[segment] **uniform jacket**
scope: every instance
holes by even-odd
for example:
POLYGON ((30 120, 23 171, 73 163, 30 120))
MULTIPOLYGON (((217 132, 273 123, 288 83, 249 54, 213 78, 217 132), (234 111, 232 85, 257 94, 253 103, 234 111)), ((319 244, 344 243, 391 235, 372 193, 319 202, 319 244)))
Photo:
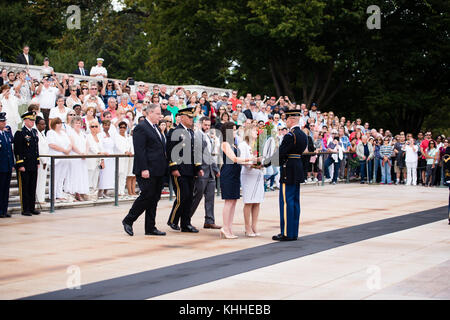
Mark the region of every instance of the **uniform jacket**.
POLYGON ((167 139, 167 155, 169 159, 169 168, 171 172, 177 170, 179 171, 182 176, 197 176, 198 172, 201 168, 200 155, 196 156, 197 163, 194 160, 194 141, 195 135, 192 129, 186 130, 182 124, 179 124, 175 129, 169 132, 167 139))
POLYGON ((39 140, 37 130, 33 128, 31 130, 24 126, 23 126, 22 130, 15 133, 14 138, 14 152, 16 159, 16 170, 24 166, 26 171, 36 171, 39 163, 39 153, 38 142, 39 140))
POLYGON ((279 149, 279 158, 281 170, 280 183, 284 183, 289 185, 302 183, 304 180, 304 172, 302 162, 300 155, 304 152, 307 146, 307 136, 298 126, 294 126, 284 137, 279 149))
POLYGON ((11 172, 13 167, 14 167, 14 155, 12 146, 13 144, 13 137, 11 132, 11 128, 8 126, 5 127, 9 130, 3 131, 3 134, 0 134, 0 172, 11 172))
POLYGON ((152 127, 147 119, 146 119, 134 128, 133 133, 134 160, 133 173, 136 175, 140 176, 142 171, 149 169, 150 177, 154 176, 159 177, 166 176, 168 167, 165 147, 165 141, 162 141, 153 127, 152 127))

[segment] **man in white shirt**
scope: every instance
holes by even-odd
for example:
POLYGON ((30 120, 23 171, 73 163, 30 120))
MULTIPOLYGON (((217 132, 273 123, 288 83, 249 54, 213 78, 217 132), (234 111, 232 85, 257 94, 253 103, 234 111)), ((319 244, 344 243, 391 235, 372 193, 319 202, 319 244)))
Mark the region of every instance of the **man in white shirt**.
POLYGON ((39 98, 40 109, 44 116, 47 126, 51 107, 54 108, 56 103, 56 99, 58 95, 64 95, 64 89, 54 77, 45 77, 41 82, 36 92, 36 94, 39 98))
POLYGON ((102 66, 104 59, 102 58, 97 58, 97 65, 92 67, 90 71, 90 76, 95 77, 100 79, 107 78, 107 72, 106 68, 102 66))

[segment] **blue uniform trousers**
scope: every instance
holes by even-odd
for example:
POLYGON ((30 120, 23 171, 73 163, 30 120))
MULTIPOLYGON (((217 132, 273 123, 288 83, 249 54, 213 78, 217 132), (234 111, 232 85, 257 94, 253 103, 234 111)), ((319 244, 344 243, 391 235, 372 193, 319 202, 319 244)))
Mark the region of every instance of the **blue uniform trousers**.
POLYGON ((12 173, 10 172, 1 172, 0 175, 0 215, 4 215, 7 214, 8 204, 9 200, 9 196, 11 177, 12 173))
POLYGON ((281 234, 287 237, 292 238, 297 238, 298 236, 299 223, 300 211, 300 184, 296 184, 290 185, 282 183, 280 189, 279 199, 280 209, 280 222, 281 234))

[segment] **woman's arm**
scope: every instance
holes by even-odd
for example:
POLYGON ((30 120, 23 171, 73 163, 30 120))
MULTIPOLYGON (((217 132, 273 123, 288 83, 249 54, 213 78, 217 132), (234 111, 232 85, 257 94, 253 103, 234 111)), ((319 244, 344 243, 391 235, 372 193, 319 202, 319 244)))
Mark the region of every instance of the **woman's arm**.
POLYGON ((247 158, 237 157, 228 142, 222 142, 222 150, 226 155, 227 157, 233 161, 233 163, 245 164, 249 164, 253 159, 247 158))

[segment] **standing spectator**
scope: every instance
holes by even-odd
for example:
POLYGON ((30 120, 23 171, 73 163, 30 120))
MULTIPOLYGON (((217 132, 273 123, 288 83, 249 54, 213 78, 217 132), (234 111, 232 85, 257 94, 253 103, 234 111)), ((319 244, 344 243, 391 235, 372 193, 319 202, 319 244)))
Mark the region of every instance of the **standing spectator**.
POLYGON ((118 99, 118 97, 122 95, 122 91, 121 87, 117 81, 114 82, 110 80, 103 82, 103 86, 101 92, 101 94, 103 98, 103 103, 107 104, 110 98, 118 99))
POLYGON ((103 67, 104 58, 97 58, 97 65, 92 67, 90 71, 90 75, 91 77, 95 77, 101 79, 107 78, 107 71, 105 67, 103 67))
POLYGON ((6 84, 0 88, 0 104, 2 107, 2 111, 6 113, 7 123, 10 127, 13 135, 14 135, 18 128, 19 123, 21 122, 21 118, 18 111, 19 101, 15 95, 11 93, 10 87, 6 84))
POLYGON ((374 144, 374 171, 373 178, 374 182, 377 182, 377 174, 379 166, 381 168, 382 157, 380 153, 380 149, 383 144, 383 139, 380 137, 376 138, 375 137, 374 144))
MULTIPOLYGON (((76 159, 70 159, 69 171, 68 174, 70 183, 66 191, 75 195, 75 200, 80 201, 87 200, 87 196, 89 193, 89 179, 87 162, 87 158, 78 158, 76 159)), ((72 149, 71 154, 76 155, 87 155, 89 148, 85 134, 82 131, 82 121, 81 117, 76 116, 71 119, 70 126, 71 124, 72 129, 68 135, 71 141, 72 149)))
POLYGON ((41 75, 42 77, 46 77, 55 76, 56 75, 53 68, 49 64, 49 58, 47 57, 45 57, 43 63, 43 65, 41 71, 41 75))
POLYGON ((64 89, 59 83, 59 81, 55 81, 55 78, 51 77, 45 77, 41 82, 37 89, 36 94, 39 98, 40 109, 43 114, 47 124, 48 124, 49 120, 50 110, 55 107, 56 99, 58 95, 64 95, 64 89))
POLYGON ((381 180, 380 184, 392 184, 391 179, 391 165, 392 167, 391 157, 393 153, 393 146, 390 145, 390 141, 389 137, 385 137, 383 146, 380 147, 380 151, 379 152, 382 160, 381 161, 381 180))
POLYGON ((339 142, 338 133, 334 128, 331 133, 331 138, 330 136, 329 141, 327 144, 327 151, 335 153, 330 155, 325 161, 324 168, 326 178, 325 182, 331 182, 334 186, 337 182, 339 170, 340 161, 342 156, 342 147, 339 142), (333 163, 333 179, 330 178, 329 168, 333 163))
POLYGON ((73 71, 72 73, 84 76, 88 76, 90 75, 89 71, 84 68, 84 61, 81 61, 81 59, 78 63, 78 68, 73 71))
POLYGON ((4 67, 1 71, 0 78, 0 87, 7 83, 8 82, 7 71, 4 67))
POLYGON ((423 173, 422 174, 421 176, 422 180, 422 185, 425 186, 426 182, 426 174, 427 160, 425 154, 428 147, 428 145, 431 140, 431 132, 426 132, 424 138, 420 144, 421 159, 418 163, 419 167, 419 172, 423 173))
MULTIPOLYGON (((99 199, 108 199, 107 190, 114 189, 115 158, 105 158, 104 163, 104 168, 100 169, 100 174, 98 187, 99 191, 98 196, 99 199)), ((102 123, 103 127, 103 131, 100 135, 102 146, 102 150, 107 154, 114 154, 114 141, 112 135, 110 135, 109 130, 111 126, 111 120, 103 120, 102 123)))
POLYGON ((428 147, 425 151, 425 156, 427 161, 426 174, 426 186, 429 187, 433 186, 435 183, 435 173, 438 162, 439 156, 439 152, 436 146, 436 142, 434 140, 430 140, 428 146, 428 147))
POLYGON ((31 80, 31 78, 27 76, 27 74, 25 70, 23 70, 19 72, 17 80, 15 82, 13 87, 15 91, 16 95, 19 99, 19 105, 24 105, 28 106, 32 98, 32 95, 35 90, 34 84, 31 80))
MULTIPOLYGON (((62 127, 62 120, 58 117, 51 122, 51 130, 47 132, 47 139, 49 147, 49 155, 69 155, 72 149, 70 139, 62 127)), ((63 201, 68 200, 67 196, 63 191, 65 182, 68 176, 70 168, 70 160, 66 159, 56 159, 54 172, 55 172, 54 178, 55 188, 54 186, 56 200, 61 200, 63 201)))
POLYGON ((23 48, 23 52, 20 54, 18 56, 16 60, 17 63, 20 64, 33 65, 34 63, 34 59, 30 54, 29 56, 29 51, 30 49, 28 45, 25 45, 23 48))
POLYGON ((241 104, 241 106, 243 102, 240 100, 239 100, 237 96, 238 93, 235 89, 234 91, 233 89, 231 98, 228 100, 230 101, 232 105, 231 106, 233 111, 236 111, 236 108, 237 104, 241 104))
MULTIPOLYGON (((126 134, 127 128, 127 124, 125 121, 121 121, 118 125, 119 130, 118 134, 114 135, 114 153, 119 154, 124 154, 128 156, 132 156, 132 141, 128 138, 126 134)), ((119 178, 118 193, 119 197, 125 197, 125 192, 126 180, 128 172, 128 166, 129 158, 119 158, 119 178)))
MULTIPOLYGON (((128 157, 128 162, 127 166, 128 170, 126 180, 127 191, 129 196, 136 196, 137 194, 135 189, 136 185, 136 175, 133 174, 133 167, 134 157, 130 157, 129 159, 128 157)), ((133 135, 134 131, 134 127, 130 128, 130 133, 128 137, 129 142, 131 146, 131 150, 130 151, 132 155, 134 154, 133 135)))
POLYGON ((372 144, 368 143, 368 141, 367 136, 363 135, 361 139, 361 142, 357 145, 356 150, 356 151, 360 164, 361 185, 365 183, 366 176, 367 174, 368 182, 370 183, 372 182, 370 178, 372 177, 372 169, 369 164, 369 161, 374 158, 374 153, 373 149, 372 144))
POLYGON ((49 115, 49 119, 50 125, 51 127, 51 123, 55 118, 59 118, 62 120, 63 124, 65 124, 69 125, 70 124, 66 123, 67 114, 71 111, 75 114, 72 110, 72 109, 66 107, 65 105, 64 98, 63 96, 59 96, 56 101, 57 106, 51 109, 49 115))
POLYGON ((405 158, 405 162, 407 170, 407 176, 406 185, 416 185, 417 183, 417 172, 418 156, 417 151, 418 153, 418 147, 414 144, 414 139, 410 138, 405 144, 403 148, 403 150, 406 154, 405 158))
MULTIPOLYGON (((46 157, 40 157, 40 164, 38 168, 38 172, 36 194, 36 199, 38 203, 42 205, 45 204, 46 185, 47 181, 47 175, 50 159, 46 157)), ((46 134, 45 133, 46 126, 45 121, 42 117, 37 117, 35 122, 37 130, 38 139, 39 139, 38 145, 40 154, 49 154, 49 147, 46 134)))
MULTIPOLYGON (((97 118, 87 122, 90 129, 89 133, 87 136, 88 154, 95 155, 103 155, 102 142, 99 136, 100 128, 97 118)), ((97 198, 96 192, 97 191, 100 169, 104 169, 105 166, 104 159, 98 158, 87 158, 88 178, 89 182, 90 194, 97 198)))
POLYGON ((403 132, 402 132, 399 137, 399 141, 394 145, 394 152, 396 156, 396 160, 394 168, 396 175, 396 183, 394 184, 398 185, 401 181, 401 178, 403 178, 403 182, 407 181, 406 180, 406 173, 405 154, 403 150, 402 151, 404 144, 405 146, 405 136, 403 132))
POLYGON ((6 126, 6 112, 0 112, 0 218, 8 218, 12 216, 7 212, 9 199, 10 185, 12 174, 14 167, 14 155, 12 146, 13 144, 13 137, 10 128, 6 126))

